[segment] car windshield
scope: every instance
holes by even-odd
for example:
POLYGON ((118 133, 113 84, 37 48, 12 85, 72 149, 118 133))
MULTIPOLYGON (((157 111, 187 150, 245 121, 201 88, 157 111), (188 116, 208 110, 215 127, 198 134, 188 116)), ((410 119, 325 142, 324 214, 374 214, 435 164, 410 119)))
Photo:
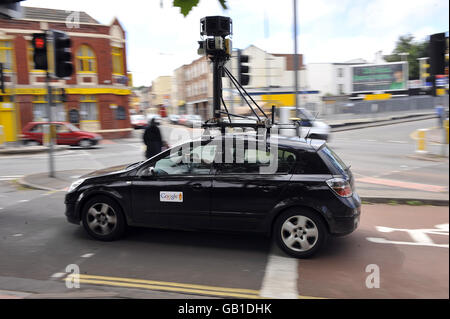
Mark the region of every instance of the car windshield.
POLYGON ((308 110, 304 109, 299 109, 299 114, 300 118, 309 120, 310 121, 314 121, 314 117, 315 118, 308 110))

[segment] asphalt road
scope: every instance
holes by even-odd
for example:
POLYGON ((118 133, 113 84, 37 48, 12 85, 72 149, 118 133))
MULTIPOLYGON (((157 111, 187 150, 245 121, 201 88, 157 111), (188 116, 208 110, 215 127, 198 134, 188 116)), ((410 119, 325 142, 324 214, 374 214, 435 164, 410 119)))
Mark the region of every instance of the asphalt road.
POLYGON ((202 232, 190 232, 132 228, 123 240, 105 243, 90 239, 81 227, 67 223, 64 216, 63 192, 43 193, 27 202, 16 202, 0 212, 0 296, 31 297, 104 297, 167 298, 232 297, 236 298, 279 297, 364 298, 448 298, 449 267, 448 234, 448 207, 369 205, 363 207, 361 225, 354 234, 341 238, 332 238, 325 249, 313 259, 299 260, 289 258, 273 246, 268 238, 255 235, 202 232), (74 265, 80 268, 81 277, 79 289, 65 287, 65 279, 74 265), (366 281, 371 272, 366 272, 368 265, 376 265, 379 270, 379 288, 367 288, 366 281))
MULTIPOLYGON (((263 297, 386 298, 449 298, 448 207, 379 205, 363 205, 360 228, 350 236, 330 240, 326 249, 313 259, 297 260, 288 257, 274 247, 268 238, 246 234, 202 233, 148 229, 132 229, 124 240, 110 243, 98 242, 89 238, 81 227, 67 223, 64 216, 63 192, 52 192, 24 189, 14 181, 21 175, 46 171, 48 163, 46 153, 26 156, 3 156, 0 160, 0 297, 97 297, 174 298, 235 297, 252 298, 263 297), (80 289, 68 289, 64 281, 74 265, 78 266, 81 274, 80 289), (367 288, 366 283, 368 276, 376 273, 376 266, 379 271, 379 288, 367 288)), ((396 191, 414 195, 418 192, 437 193, 411 188, 426 185, 448 187, 448 162, 421 161, 410 157, 414 150, 408 135, 415 129, 434 125, 434 121, 419 121, 390 126, 335 133, 330 143, 353 170, 358 180, 367 177, 405 182, 399 186, 357 182, 358 192, 371 187, 380 192, 396 191)), ((57 170, 80 169, 95 169, 144 159, 139 135, 133 138, 108 142, 95 149, 73 149, 59 153, 55 156, 57 170)), ((371 277, 369 284, 376 286, 377 280, 371 277)), ((164 127, 163 134, 169 133, 164 127)))

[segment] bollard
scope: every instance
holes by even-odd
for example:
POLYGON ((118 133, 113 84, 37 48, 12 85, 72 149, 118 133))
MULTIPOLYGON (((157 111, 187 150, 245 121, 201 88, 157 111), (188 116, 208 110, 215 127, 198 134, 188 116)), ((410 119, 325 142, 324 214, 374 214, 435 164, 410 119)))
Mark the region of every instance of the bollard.
POLYGON ((4 133, 3 131, 3 127, 4 126, 0 125, 0 147, 3 146, 3 145, 5 141, 4 133))
POLYGON ((445 137, 445 143, 448 144, 449 144, 449 119, 445 119, 447 120, 444 120, 445 137))
POLYGON ((417 131, 417 146, 416 153, 422 153, 420 154, 427 153, 426 148, 426 135, 427 129, 420 129, 418 130, 417 131))

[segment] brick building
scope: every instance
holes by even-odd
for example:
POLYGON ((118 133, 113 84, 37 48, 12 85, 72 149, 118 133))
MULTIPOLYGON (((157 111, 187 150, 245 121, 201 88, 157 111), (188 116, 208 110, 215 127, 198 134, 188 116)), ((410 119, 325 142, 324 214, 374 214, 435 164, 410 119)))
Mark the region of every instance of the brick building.
POLYGON ((6 141, 16 141, 22 127, 28 122, 46 120, 47 91, 45 84, 45 71, 34 70, 33 51, 31 44, 32 34, 52 29, 64 31, 71 37, 74 72, 70 78, 65 80, 54 79, 50 82, 56 93, 62 88, 66 91, 66 102, 57 96, 54 101, 56 105, 53 109, 53 119, 72 122, 84 130, 97 132, 108 138, 126 137, 130 134, 129 103, 130 88, 129 77, 127 73, 125 32, 119 21, 115 19, 108 25, 101 24, 84 12, 70 12, 63 10, 23 7, 22 17, 18 19, 10 19, 0 18, 0 60, 4 67, 5 92, 0 92, 0 125, 4 126, 6 141))

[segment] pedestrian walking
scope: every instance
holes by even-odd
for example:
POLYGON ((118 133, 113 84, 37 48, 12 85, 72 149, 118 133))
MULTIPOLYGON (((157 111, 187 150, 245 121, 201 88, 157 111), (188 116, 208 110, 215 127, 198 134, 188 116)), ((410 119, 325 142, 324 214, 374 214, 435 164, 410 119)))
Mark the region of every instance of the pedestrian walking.
POLYGON ((144 142, 146 146, 146 151, 145 155, 147 159, 154 156, 162 151, 163 143, 160 130, 158 127, 159 123, 153 118, 149 123, 145 130, 143 137, 144 142))

